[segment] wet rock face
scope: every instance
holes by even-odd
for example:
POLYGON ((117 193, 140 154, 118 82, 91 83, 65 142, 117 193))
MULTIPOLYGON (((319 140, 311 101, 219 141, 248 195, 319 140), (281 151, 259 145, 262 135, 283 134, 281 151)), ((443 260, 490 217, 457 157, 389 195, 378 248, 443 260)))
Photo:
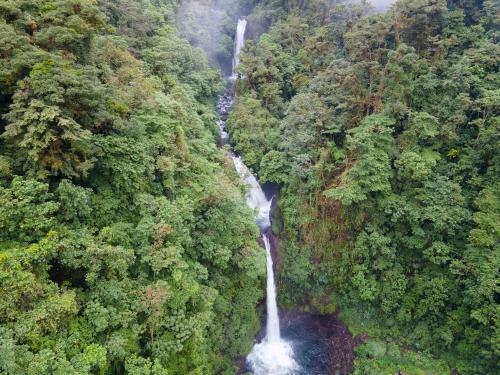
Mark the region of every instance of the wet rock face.
MULTIPOLYGON (((282 337, 293 346, 294 357, 302 369, 293 375, 347 375, 352 373, 355 357, 354 348, 366 340, 366 336, 353 337, 344 323, 339 320, 336 314, 324 315, 317 315, 313 313, 306 313, 292 310, 280 312, 282 337)), ((275 263, 275 267, 279 267, 282 262, 280 255, 280 241, 273 233, 270 227, 265 233, 271 243, 271 253, 275 263)), ((279 186, 263 186, 267 197, 278 196, 279 186)), ((256 337, 258 342, 266 336, 263 328, 256 337)), ((242 367, 242 373, 249 371, 248 367, 242 367)), ((265 327, 265 318, 261 326, 265 327)))
MULTIPOLYGON (((354 348, 364 342, 368 337, 363 335, 352 337, 346 325, 338 319, 337 314, 323 315, 317 315, 292 310, 292 311, 281 311, 281 329, 282 335, 292 346, 295 354, 295 358, 303 371, 293 375, 347 375, 352 373, 355 357, 354 348)), ((251 369, 242 361, 239 374, 250 374, 251 369)), ((263 328, 256 337, 257 342, 266 336, 263 328)), ((265 317, 261 326, 265 328, 265 317)))
POLYGON ((229 144, 229 135, 225 128, 225 124, 231 108, 233 101, 231 92, 229 87, 228 89, 224 94, 219 96, 217 105, 217 109, 219 116, 219 120, 216 122, 220 130, 221 137, 220 138, 219 145, 222 146, 229 144))
POLYGON ((310 314, 294 311, 283 312, 282 321, 282 328, 283 336, 295 345, 294 348, 298 362, 309 367, 309 375, 346 375, 352 373, 355 356, 353 349, 367 338, 363 336, 352 337, 346 325, 339 320, 336 314, 328 315, 318 315, 310 314))

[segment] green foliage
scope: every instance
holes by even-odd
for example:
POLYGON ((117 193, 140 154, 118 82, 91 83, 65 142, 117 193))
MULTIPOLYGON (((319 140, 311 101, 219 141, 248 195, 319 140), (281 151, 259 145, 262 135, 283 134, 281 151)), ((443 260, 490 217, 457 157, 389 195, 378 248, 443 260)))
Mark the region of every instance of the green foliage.
POLYGON ((18 89, 14 95, 10 112, 4 116, 8 123, 2 136, 7 140, 8 144, 17 149, 16 156, 28 175, 45 177, 49 172, 56 175, 75 176, 87 173, 92 164, 89 152, 91 135, 90 128, 94 110, 98 110, 99 86, 89 69, 76 69, 66 62, 59 63, 50 60, 34 65, 29 76, 18 82, 18 89))
POLYGON ((262 182, 266 182, 285 183, 288 179, 289 169, 287 161, 286 154, 280 151, 272 150, 263 156, 260 165, 260 176, 262 182))
POLYGON ((52 195, 49 191, 48 184, 16 176, 7 188, 0 187, 0 239, 3 241, 10 241, 17 240, 29 242, 38 240, 45 235, 56 223, 54 213, 59 209, 59 204, 51 199, 52 195))
POLYGON ((366 333, 373 338, 358 348, 354 374, 446 374, 452 366, 465 374, 495 373, 498 361, 498 283, 500 264, 499 142, 498 5, 493 1, 399 0, 388 13, 366 17, 366 4, 338 4, 332 1, 254 1, 99 0, 13 0, 0 3, 0 314, 0 372, 8 374, 207 374, 236 372, 235 361, 249 351, 260 322, 255 306, 262 297, 261 283, 266 261, 256 241, 258 232, 233 174, 225 169, 223 153, 216 148, 213 103, 224 82, 210 64, 228 64, 235 17, 258 3, 250 17, 250 34, 256 35, 258 26, 271 28, 257 40, 248 42, 241 57, 234 109, 226 123, 237 151, 263 180, 282 184, 274 228, 280 231, 282 248, 278 282, 281 299, 288 307, 302 302, 328 312, 337 305, 354 334, 366 333))
POLYGON ((280 298, 286 305, 328 303, 334 297, 340 308, 351 312, 343 315, 356 334, 365 332, 374 337, 397 340, 410 351, 393 355, 372 341, 359 349, 355 373, 363 374, 404 372, 409 374, 448 373, 451 366, 466 374, 494 373, 498 362, 498 324, 497 283, 499 272, 498 194, 499 190, 498 115, 498 27, 489 14, 499 10, 492 2, 400 0, 387 13, 368 16, 365 6, 341 5, 326 1, 290 2, 264 1, 249 18, 261 18, 272 24, 268 32, 246 46, 238 69, 244 79, 236 82, 237 101, 228 125, 237 150, 264 180, 282 184, 278 208, 279 225, 273 226, 281 235, 283 266, 279 271, 280 298), (414 349, 440 357, 439 361, 426 364, 427 357, 414 349), (364 312, 358 318, 348 319, 357 310, 364 312), (274 121, 260 121, 268 112, 274 121))
POLYGON ((258 232, 234 173, 225 169, 223 152, 216 148, 213 131, 215 95, 224 87, 219 72, 209 68, 206 55, 179 36, 176 26, 177 1, 138 0, 102 1, 81 0, 35 1, 16 0, 0 3, 0 291, 0 372, 7 374, 209 374, 234 372, 236 359, 248 352, 261 322, 255 308, 262 296, 261 283, 265 267, 265 256, 257 242, 258 232))
POLYGON ((350 164, 350 168, 348 168, 338 177, 340 186, 324 192, 324 196, 334 199, 339 200, 343 205, 347 206, 364 201, 373 193, 386 193, 391 190, 390 181, 392 174, 389 155, 393 141, 390 135, 392 132, 392 120, 383 116, 375 115, 365 118, 359 126, 347 132, 347 138, 344 144, 352 158, 346 164, 350 164))
POLYGON ((261 162, 263 155, 277 146, 278 140, 278 121, 267 109, 260 106, 260 101, 254 98, 245 98, 241 101, 237 101, 227 121, 227 127, 235 144, 235 150, 243 154, 246 165, 257 170, 261 162))
POLYGON ((371 340, 356 348, 357 358, 355 362, 355 367, 354 375, 383 374, 402 373, 410 375, 445 375, 449 374, 449 368, 442 361, 436 360, 427 355, 410 351, 401 351, 396 344, 386 344, 382 342, 371 340))

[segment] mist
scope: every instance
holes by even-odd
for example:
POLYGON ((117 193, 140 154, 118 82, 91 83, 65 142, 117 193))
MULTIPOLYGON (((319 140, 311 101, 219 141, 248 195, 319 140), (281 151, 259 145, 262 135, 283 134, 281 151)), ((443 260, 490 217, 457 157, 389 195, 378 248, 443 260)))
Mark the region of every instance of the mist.
POLYGON ((387 9, 390 5, 396 2, 396 0, 371 0, 372 5, 378 9, 383 10, 387 9))
MULTIPOLYGON (((182 0, 177 11, 177 26, 182 36, 189 40, 191 45, 201 48, 206 52, 211 66, 221 66, 224 72, 229 73, 231 69, 233 38, 238 17, 249 14, 255 2, 251 0, 246 1, 232 0, 182 0)), ((258 23, 262 21, 256 18, 249 20, 249 26, 247 32, 249 38, 254 39, 265 31, 265 26, 258 23)), ((387 10, 396 0, 368 0, 378 12, 387 10)))
POLYGON ((188 39, 191 45, 201 48, 206 52, 211 66, 222 66, 223 70, 230 70, 234 31, 239 10, 239 4, 238 0, 184 0, 179 7, 177 17, 177 25, 182 36, 188 39))

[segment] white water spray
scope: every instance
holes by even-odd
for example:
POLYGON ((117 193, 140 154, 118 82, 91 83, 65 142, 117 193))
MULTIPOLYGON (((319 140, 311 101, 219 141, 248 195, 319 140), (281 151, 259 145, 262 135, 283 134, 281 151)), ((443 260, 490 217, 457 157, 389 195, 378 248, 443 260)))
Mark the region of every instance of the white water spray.
POLYGON ((289 343, 281 339, 279 318, 276 300, 276 289, 274 281, 273 262, 271 252, 271 247, 268 235, 264 234, 262 236, 266 251, 267 265, 267 281, 266 296, 267 314, 266 335, 263 341, 255 345, 247 358, 247 360, 255 375, 290 375, 295 373, 300 369, 293 358, 293 350, 289 343))
POLYGON ((240 61, 240 57, 239 56, 242 49, 245 43, 245 34, 247 23, 246 19, 239 19, 238 21, 235 39, 234 44, 234 52, 232 66, 232 79, 236 78, 236 72, 235 70, 238 65, 240 61))

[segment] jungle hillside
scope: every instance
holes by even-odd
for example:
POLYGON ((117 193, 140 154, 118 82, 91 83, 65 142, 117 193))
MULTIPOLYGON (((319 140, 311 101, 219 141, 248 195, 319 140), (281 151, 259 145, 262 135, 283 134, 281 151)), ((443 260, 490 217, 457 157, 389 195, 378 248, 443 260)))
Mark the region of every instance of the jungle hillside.
POLYGON ((248 186, 239 176, 231 158, 233 150, 261 182, 274 186, 272 222, 276 286, 280 312, 295 311, 317 317, 336 316, 359 341, 353 351, 352 375, 494 375, 500 373, 500 4, 495 0, 404 0, 392 1, 290 0, 0 0, 0 375, 83 375, 92 374, 171 375, 246 374, 244 363, 265 323, 266 257, 253 211, 247 205, 248 186), (236 24, 242 17, 248 22, 245 41, 234 76, 230 79, 236 24), (232 147, 220 145, 218 96, 231 95, 232 109, 224 118, 232 147))

